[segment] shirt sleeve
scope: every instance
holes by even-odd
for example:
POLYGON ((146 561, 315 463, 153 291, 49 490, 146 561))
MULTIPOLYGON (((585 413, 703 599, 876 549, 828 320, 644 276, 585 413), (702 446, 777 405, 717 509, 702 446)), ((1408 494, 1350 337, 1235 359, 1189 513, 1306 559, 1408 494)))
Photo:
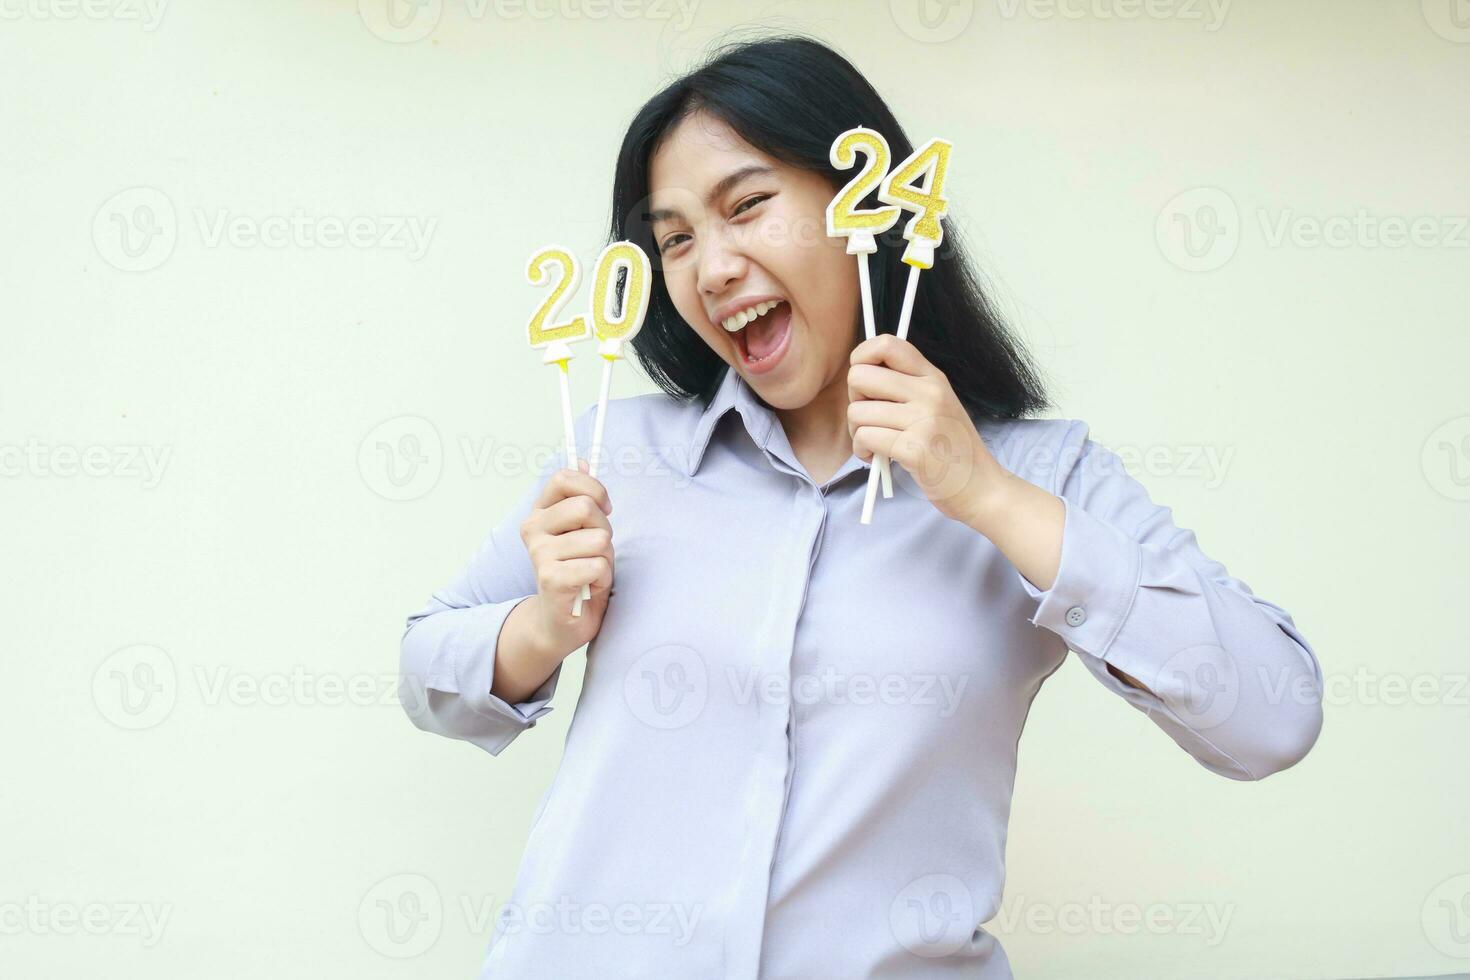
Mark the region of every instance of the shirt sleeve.
POLYGON ((1103 684, 1138 708, 1207 769, 1235 780, 1258 780, 1300 762, 1314 744, 1321 729, 1323 677, 1315 652, 1284 609, 1253 594, 1249 587, 1201 550, 1192 531, 1175 525, 1170 507, 1157 505, 1116 454, 1088 438, 1087 424, 1072 420, 1055 450, 1057 463, 1051 489, 1065 504, 1065 520, 1060 567, 1051 589, 1041 591, 1017 571, 1022 587, 1039 604, 1029 622, 1055 632, 1103 684), (1112 674, 1109 664, 1138 680, 1150 690, 1141 691, 1112 674))
MULTIPOLYGON (((552 708, 550 701, 559 683, 561 664, 527 700, 511 704, 491 693, 498 640, 506 618, 519 603, 538 593, 534 569, 520 536, 520 525, 529 514, 551 475, 568 464, 564 451, 544 460, 532 484, 513 508, 487 536, 463 571, 448 585, 431 596, 424 607, 410 616, 401 641, 399 697, 414 725, 425 731, 471 742, 495 756, 552 708)), ((583 438, 588 411, 579 418, 577 427, 583 438)))

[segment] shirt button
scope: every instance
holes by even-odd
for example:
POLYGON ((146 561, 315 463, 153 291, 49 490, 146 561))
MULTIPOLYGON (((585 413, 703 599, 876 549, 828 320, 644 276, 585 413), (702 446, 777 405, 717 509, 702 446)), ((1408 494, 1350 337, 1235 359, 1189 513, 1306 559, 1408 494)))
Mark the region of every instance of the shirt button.
POLYGON ((1067 624, 1073 627, 1081 626, 1086 620, 1086 612, 1081 606, 1073 606, 1067 610, 1065 617, 1067 624))

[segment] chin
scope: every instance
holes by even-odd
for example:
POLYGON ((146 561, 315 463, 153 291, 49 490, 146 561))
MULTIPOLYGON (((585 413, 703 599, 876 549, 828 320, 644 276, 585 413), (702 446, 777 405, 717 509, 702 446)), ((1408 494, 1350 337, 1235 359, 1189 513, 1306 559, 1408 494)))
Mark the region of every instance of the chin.
POLYGON ((741 371, 744 382, 771 408, 781 410, 790 410, 799 409, 811 403, 817 395, 819 386, 812 379, 805 377, 804 373, 792 378, 778 378, 762 376, 753 377, 741 371))

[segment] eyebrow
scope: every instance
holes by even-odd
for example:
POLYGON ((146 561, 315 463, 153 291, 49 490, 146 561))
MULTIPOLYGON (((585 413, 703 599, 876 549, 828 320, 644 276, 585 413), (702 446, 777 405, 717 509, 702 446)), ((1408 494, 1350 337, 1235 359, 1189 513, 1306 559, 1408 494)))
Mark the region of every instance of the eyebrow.
MULTIPOLYGON (((774 168, 761 164, 750 164, 734 171, 719 180, 705 197, 705 204, 711 204, 744 180, 754 176, 770 175, 775 173, 774 168)), ((651 223, 682 218, 682 213, 675 208, 651 209, 644 217, 651 223)))

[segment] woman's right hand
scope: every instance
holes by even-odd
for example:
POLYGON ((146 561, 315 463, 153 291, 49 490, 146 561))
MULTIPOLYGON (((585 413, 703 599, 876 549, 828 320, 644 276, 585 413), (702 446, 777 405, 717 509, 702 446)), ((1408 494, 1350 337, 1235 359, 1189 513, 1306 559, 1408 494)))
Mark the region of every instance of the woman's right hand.
POLYGON ((612 508, 605 485, 588 474, 588 462, 578 459, 578 471, 564 468, 551 475, 534 507, 519 530, 535 570, 538 591, 535 621, 540 646, 564 657, 596 636, 600 629, 613 581, 614 555, 609 517, 612 508), (583 602, 580 616, 572 616, 572 606, 584 585, 591 585, 591 599, 583 602))

